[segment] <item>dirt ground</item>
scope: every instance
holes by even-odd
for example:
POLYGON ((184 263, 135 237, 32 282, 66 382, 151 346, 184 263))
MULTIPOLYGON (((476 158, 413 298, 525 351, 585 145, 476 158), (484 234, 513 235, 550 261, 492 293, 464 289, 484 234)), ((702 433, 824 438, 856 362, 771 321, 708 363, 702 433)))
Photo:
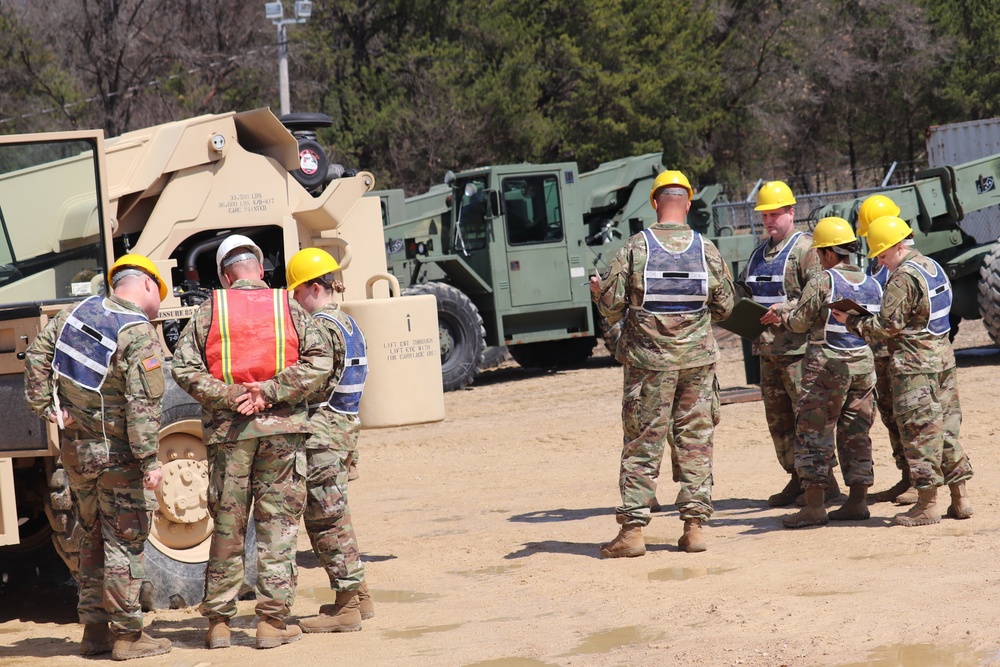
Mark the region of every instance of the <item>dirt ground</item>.
MULTIPOLYGON (((708 552, 688 555, 675 547, 682 525, 673 509, 656 515, 646 532, 649 551, 644 558, 601 560, 597 548, 617 532, 612 510, 618 502, 621 369, 601 355, 581 369, 555 373, 528 372, 510 365, 484 374, 471 389, 446 395, 447 420, 435 424, 362 433, 361 478, 350 486, 355 523, 378 613, 359 633, 306 636, 298 643, 266 652, 253 649, 253 602, 241 602, 232 649, 211 651, 201 648, 206 622, 191 609, 148 613, 149 633, 173 640, 173 652, 140 664, 187 666, 220 665, 326 664, 526 667, 545 665, 971 666, 1000 664, 1000 575, 995 570, 1000 513, 1000 453, 996 448, 999 356, 978 323, 964 323, 957 340, 964 419, 962 439, 977 472, 969 486, 976 513, 972 519, 910 529, 888 526, 898 507, 876 504, 870 521, 791 531, 779 524, 788 509, 769 509, 763 500, 787 481, 776 462, 760 402, 725 405, 715 440, 715 512, 708 531, 708 552)), ((76 653, 82 630, 75 622, 71 588, 31 586, 0 596, 0 664, 84 665, 76 653)), ((300 588, 294 613, 312 615, 332 594, 303 533, 299 541, 300 588)), ((873 430, 877 489, 897 480, 882 426, 873 430)), ((739 346, 730 341, 718 370, 723 388, 745 384, 739 346)), ((661 479, 660 500, 669 508, 677 489, 667 477, 661 479)))

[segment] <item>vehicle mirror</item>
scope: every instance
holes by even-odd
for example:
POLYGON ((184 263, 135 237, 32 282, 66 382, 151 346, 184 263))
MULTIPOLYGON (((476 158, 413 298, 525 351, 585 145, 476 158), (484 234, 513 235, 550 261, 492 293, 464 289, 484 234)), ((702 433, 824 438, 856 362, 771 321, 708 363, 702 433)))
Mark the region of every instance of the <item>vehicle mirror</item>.
POLYGON ((500 196, 498 190, 489 190, 489 218, 493 219, 501 217, 502 212, 500 196))

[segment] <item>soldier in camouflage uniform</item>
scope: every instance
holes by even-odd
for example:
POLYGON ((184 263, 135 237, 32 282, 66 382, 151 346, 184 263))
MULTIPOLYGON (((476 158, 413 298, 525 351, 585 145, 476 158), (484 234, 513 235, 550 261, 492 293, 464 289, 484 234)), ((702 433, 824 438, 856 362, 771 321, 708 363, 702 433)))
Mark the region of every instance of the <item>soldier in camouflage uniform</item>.
POLYGON ((124 255, 108 271, 114 294, 106 298, 95 296, 60 312, 33 341, 25 356, 25 390, 28 406, 41 417, 61 426, 61 455, 84 533, 80 548, 78 614, 85 628, 80 650, 84 656, 111 652, 114 659, 123 660, 167 653, 172 645, 168 639, 153 639, 144 633, 139 594, 143 576, 143 551, 156 501, 154 490, 163 476, 156 456, 164 385, 159 338, 149 320, 155 318, 167 289, 151 260, 140 255, 124 255))
MULTIPOLYGON (((915 500, 915 494, 906 493, 911 487, 909 472, 899 434, 899 429, 892 410, 890 356, 888 348, 884 341, 870 343, 874 358, 876 381, 875 387, 876 403, 880 418, 888 433, 891 451, 895 464, 901 472, 901 479, 889 489, 868 495, 869 502, 898 502, 902 504, 912 504, 915 500)), ((858 213, 857 236, 866 238, 869 225, 876 219, 885 215, 898 216, 901 210, 891 199, 883 195, 874 195, 864 199, 858 213)), ((875 278, 884 290, 888 279, 889 271, 876 260, 871 260, 867 272, 875 278)), ((905 244, 912 244, 911 240, 905 240, 905 244)))
POLYGON ((205 644, 211 649, 230 646, 229 620, 237 613, 236 601, 244 578, 244 540, 251 503, 257 540, 257 648, 271 648, 300 639, 302 629, 285 623, 295 596, 297 569, 294 560, 298 528, 305 503, 306 456, 304 446, 310 427, 305 399, 324 383, 332 368, 332 356, 313 320, 284 290, 270 290, 263 281, 262 252, 247 236, 233 235, 225 239, 216 253, 220 279, 228 289, 214 291, 212 298, 201 305, 183 331, 176 349, 172 371, 177 383, 203 405, 203 426, 210 459, 209 511, 215 522, 206 574, 206 594, 199 611, 210 620, 205 644))
MULTIPOLYGON (((794 230, 794 194, 784 182, 772 181, 764 185, 760 190, 755 211, 762 211, 763 225, 769 239, 756 248, 745 266, 737 283, 756 302, 766 306, 785 303, 795 306, 805 284, 820 271, 810 235, 794 230)), ((790 476, 789 481, 781 491, 768 497, 768 504, 773 507, 787 506, 794 502, 802 490, 795 468, 794 454, 796 407, 801 392, 802 362, 807 346, 807 335, 772 325, 753 342, 753 352, 760 357, 760 387, 768 426, 780 465, 790 476)), ((831 473, 828 488, 829 498, 840 494, 835 476, 831 473)))
POLYGON ((343 291, 343 285, 334 279, 334 273, 341 268, 330 254, 319 248, 305 248, 292 257, 286 269, 287 284, 297 302, 314 317, 333 354, 333 370, 324 387, 309 397, 311 435, 306 444, 308 469, 307 500, 304 521, 314 552, 328 574, 332 590, 337 591, 335 604, 321 606, 319 616, 301 620, 301 627, 306 632, 341 632, 362 630, 362 620, 374 617, 374 605, 368 592, 347 496, 349 460, 356 449, 361 425, 358 412, 367 372, 366 341, 356 321, 338 307, 333 297, 335 291, 343 291))
POLYGON ((772 305, 764 320, 769 324, 781 323, 790 330, 810 335, 803 363, 802 389, 797 405, 794 455, 797 474, 805 490, 805 508, 782 521, 787 528, 795 528, 826 524, 828 520, 867 520, 870 516, 866 501, 867 490, 873 482, 870 430, 874 415, 873 353, 864 340, 850 333, 832 317, 827 304, 848 298, 871 312, 878 312, 883 291, 876 280, 848 261, 849 256, 858 251, 858 243, 849 222, 840 218, 824 218, 818 222, 813 232, 813 246, 824 271, 809 280, 795 306, 785 303, 772 305), (839 454, 845 483, 850 487, 850 496, 844 506, 827 514, 823 503, 835 450, 839 454))
POLYGON ((718 419, 718 387, 714 371, 719 352, 710 323, 728 318, 732 310, 734 290, 729 271, 716 247, 686 225, 692 190, 684 174, 667 170, 656 178, 649 198, 657 214, 657 223, 630 238, 612 260, 606 277, 591 279, 591 288, 600 311, 611 325, 625 320, 618 349, 625 368, 622 416, 624 437, 620 473, 621 506, 615 510, 621 528, 616 538, 599 550, 604 558, 641 556, 646 553, 641 527, 648 525, 665 444, 670 439, 676 481, 681 484, 676 503, 685 529, 678 546, 691 553, 706 550, 702 525, 711 515, 713 432, 718 419))
POLYGON ((891 387, 893 406, 912 481, 918 492, 918 501, 910 510, 893 518, 893 524, 911 527, 938 523, 941 515, 937 502, 938 486, 949 485, 952 500, 946 515, 959 519, 970 518, 974 512, 966 494, 965 481, 973 476, 972 467, 958 440, 961 418, 955 359, 948 337, 952 292, 950 283, 942 267, 903 242, 913 232, 904 221, 894 216, 883 216, 870 224, 868 236, 870 257, 876 257, 890 272, 880 312, 871 318, 834 311, 835 317, 852 331, 872 342, 886 341, 891 355, 891 387))

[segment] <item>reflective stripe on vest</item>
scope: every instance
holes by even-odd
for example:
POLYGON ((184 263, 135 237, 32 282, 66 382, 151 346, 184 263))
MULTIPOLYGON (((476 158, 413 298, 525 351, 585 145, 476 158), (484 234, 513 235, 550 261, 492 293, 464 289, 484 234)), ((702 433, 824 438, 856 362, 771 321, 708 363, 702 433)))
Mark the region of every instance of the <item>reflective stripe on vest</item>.
POLYGON ((647 249, 646 263, 643 272, 644 288, 643 309, 650 312, 675 314, 697 312, 705 309, 708 295, 708 269, 704 251, 704 242, 700 234, 693 232, 687 248, 676 254, 666 249, 648 228, 643 233, 647 249))
POLYGON ((349 327, 329 312, 315 312, 314 317, 319 317, 332 322, 340 328, 345 342, 345 368, 340 380, 326 402, 333 411, 344 414, 357 414, 368 371, 368 365, 366 353, 366 342, 363 334, 354 319, 341 310, 341 314, 348 320, 349 327))
POLYGON ((755 302, 768 306, 777 303, 784 303, 787 299, 784 287, 784 280, 786 267, 792 249, 803 232, 795 232, 780 253, 770 260, 765 260, 765 252, 769 242, 763 243, 754 250, 748 262, 746 283, 755 302))
MULTIPOLYGON (((856 284, 848 281, 842 273, 834 268, 825 271, 831 276, 832 282, 831 294, 828 304, 846 298, 852 300, 873 314, 877 314, 881 310, 882 289, 877 280, 871 276, 865 274, 863 283, 856 284)), ((827 317, 827 321, 824 330, 824 341, 827 346, 834 349, 847 351, 861 349, 867 345, 863 339, 847 330, 845 325, 838 322, 830 311, 827 317)))
POLYGON ((902 334, 915 334, 925 332, 938 336, 947 334, 950 330, 950 311, 953 300, 952 287, 942 267, 935 261, 928 257, 922 257, 933 265, 934 274, 929 273, 924 267, 911 259, 903 263, 915 267, 923 280, 929 300, 930 317, 924 329, 903 329, 902 334))
POLYGON ((117 339, 122 329, 149 320, 144 314, 111 310, 104 305, 104 297, 92 296, 77 305, 62 326, 56 341, 52 367, 58 374, 68 378, 81 387, 96 391, 101 388, 109 370, 110 361, 118 346, 117 339))
POLYGON ((214 377, 228 384, 267 380, 298 361, 299 340, 291 315, 287 291, 279 289, 229 289, 214 291, 212 321, 206 342, 205 353, 208 369, 214 377))

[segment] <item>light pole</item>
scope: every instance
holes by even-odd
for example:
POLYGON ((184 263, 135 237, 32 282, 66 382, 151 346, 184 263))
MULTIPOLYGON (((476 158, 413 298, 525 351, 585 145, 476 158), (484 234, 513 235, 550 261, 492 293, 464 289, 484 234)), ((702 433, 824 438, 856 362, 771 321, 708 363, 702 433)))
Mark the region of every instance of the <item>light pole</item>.
POLYGON ((288 68, 287 25, 292 24, 302 24, 311 16, 313 3, 309 0, 296 0, 294 4, 295 18, 285 19, 283 13, 283 4, 280 0, 272 2, 265 2, 265 18, 269 19, 277 28, 278 55, 279 65, 279 91, 281 116, 287 115, 290 111, 290 102, 288 68))

